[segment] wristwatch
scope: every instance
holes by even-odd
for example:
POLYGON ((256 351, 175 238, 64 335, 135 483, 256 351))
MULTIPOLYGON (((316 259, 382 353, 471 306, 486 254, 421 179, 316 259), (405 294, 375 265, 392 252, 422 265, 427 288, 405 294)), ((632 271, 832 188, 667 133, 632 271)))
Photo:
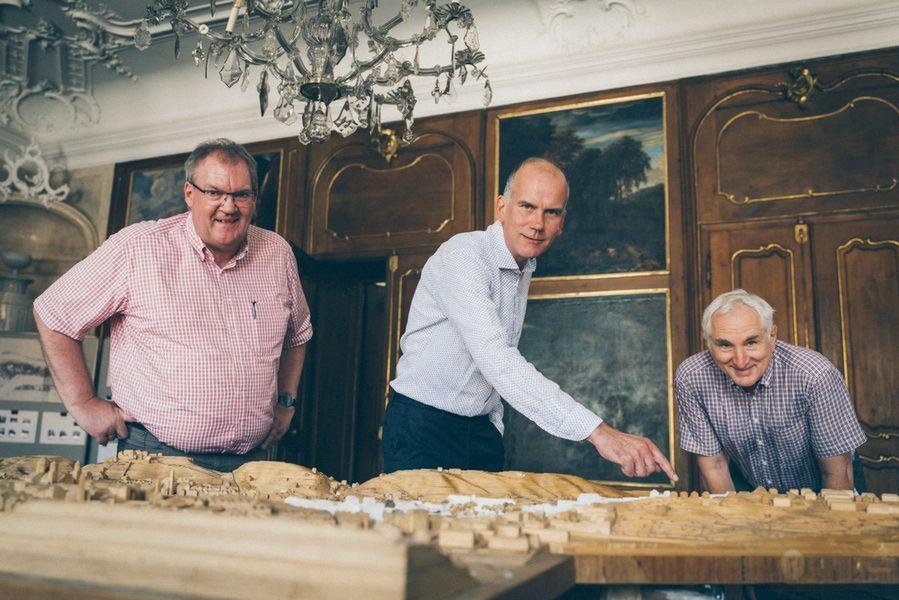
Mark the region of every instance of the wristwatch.
POLYGON ((296 402, 296 397, 290 394, 280 394, 277 399, 277 404, 284 407, 293 407, 296 402))

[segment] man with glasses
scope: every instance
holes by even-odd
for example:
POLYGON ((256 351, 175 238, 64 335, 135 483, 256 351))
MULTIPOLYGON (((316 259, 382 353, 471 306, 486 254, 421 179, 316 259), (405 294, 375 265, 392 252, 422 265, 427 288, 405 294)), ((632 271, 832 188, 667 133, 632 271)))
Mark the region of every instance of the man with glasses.
POLYGON ((239 145, 223 138, 198 145, 185 162, 184 198, 190 211, 167 219, 137 223, 120 230, 48 288, 33 304, 44 353, 59 395, 76 422, 102 445, 118 438, 120 448, 191 457, 200 466, 228 472, 248 461, 266 459, 268 451, 284 434, 290 424, 306 346, 312 334, 309 310, 300 285, 295 259, 287 242, 272 232, 251 225, 258 188, 255 160, 239 145), (112 402, 97 397, 84 362, 81 341, 89 330, 108 320, 111 324, 109 378, 112 402))

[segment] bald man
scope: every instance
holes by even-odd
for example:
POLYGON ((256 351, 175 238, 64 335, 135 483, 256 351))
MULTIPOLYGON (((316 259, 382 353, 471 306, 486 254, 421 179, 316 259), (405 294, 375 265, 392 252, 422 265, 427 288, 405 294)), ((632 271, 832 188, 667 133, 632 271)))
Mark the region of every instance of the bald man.
POLYGON ((497 471, 504 467, 502 399, 550 434, 571 441, 590 440, 601 456, 620 465, 625 476, 641 478, 663 470, 672 480, 678 479, 667 459, 649 439, 616 430, 537 371, 518 351, 530 282, 537 260, 563 231, 569 190, 565 174, 550 161, 531 157, 518 166, 509 177, 503 193, 495 201, 496 222, 485 230, 460 234, 445 242, 426 263, 412 302, 407 327, 401 341, 401 353, 385 417, 383 433, 384 471, 389 472, 400 470, 443 467, 497 471))

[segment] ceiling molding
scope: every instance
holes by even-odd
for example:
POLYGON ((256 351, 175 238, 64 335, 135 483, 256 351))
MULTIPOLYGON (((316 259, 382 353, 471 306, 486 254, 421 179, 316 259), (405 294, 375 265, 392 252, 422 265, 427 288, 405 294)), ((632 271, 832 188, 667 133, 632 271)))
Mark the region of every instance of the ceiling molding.
MULTIPOLYGON (((809 15, 791 20, 778 20, 776 15, 764 22, 736 23, 730 28, 684 33, 629 42, 639 32, 631 27, 629 39, 572 54, 557 54, 538 63, 514 60, 515 52, 495 57, 488 52, 495 106, 676 79, 894 46, 899 25, 899 3, 894 1, 876 3, 845 10, 809 15)), ((149 113, 128 126, 105 123, 92 127, 91 134, 69 133, 52 141, 64 150, 72 169, 189 151, 199 139, 227 135, 242 143, 296 135, 296 127, 287 127, 268 116, 260 118, 250 94, 227 97, 227 90, 222 90, 214 112, 205 109, 202 114, 180 112, 174 120, 166 116, 162 124, 149 113)), ((455 103, 434 105, 426 89, 419 90, 416 118, 482 108, 480 86, 463 86, 455 103)), ((640 15, 640 23, 647 26, 652 16, 650 2, 643 1, 648 13, 640 15)))

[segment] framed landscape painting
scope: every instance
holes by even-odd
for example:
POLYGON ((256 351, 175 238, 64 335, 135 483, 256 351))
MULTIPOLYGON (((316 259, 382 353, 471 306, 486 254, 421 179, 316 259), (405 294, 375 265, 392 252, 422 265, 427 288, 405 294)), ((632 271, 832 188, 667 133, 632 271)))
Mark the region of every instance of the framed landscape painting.
POLYGON ((668 153, 666 147, 666 93, 659 92, 589 101, 564 101, 554 104, 539 103, 535 108, 527 105, 496 111, 490 132, 495 153, 493 168, 494 194, 500 194, 511 171, 525 158, 535 156, 548 158, 561 167, 568 177, 570 189, 564 232, 540 259, 535 277, 542 278, 588 277, 636 273, 667 272, 669 259, 667 239, 668 153))
MULTIPOLYGON (((675 459, 668 322, 670 309, 667 290, 650 289, 618 292, 537 295, 530 297, 519 347, 521 354, 542 373, 578 401, 619 430, 650 438, 674 465, 675 459)), ((624 476, 617 465, 601 458, 590 442, 575 442, 553 437, 507 404, 504 416, 505 429, 506 469, 518 471, 564 473, 618 485, 662 487, 668 485, 667 477, 662 473, 643 479, 632 479, 624 476)))

